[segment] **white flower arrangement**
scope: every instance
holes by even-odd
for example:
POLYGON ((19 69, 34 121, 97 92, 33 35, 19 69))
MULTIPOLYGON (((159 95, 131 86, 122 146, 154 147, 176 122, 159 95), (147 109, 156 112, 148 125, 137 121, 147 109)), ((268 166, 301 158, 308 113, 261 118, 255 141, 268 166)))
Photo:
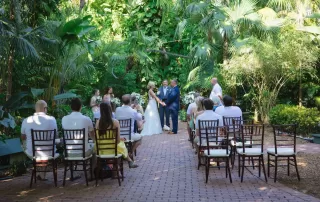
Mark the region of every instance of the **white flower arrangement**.
POLYGON ((115 104, 117 108, 118 107, 121 105, 121 102, 119 98, 118 98, 115 97, 111 99, 111 102, 115 104))
POLYGON ((188 93, 183 96, 182 101, 183 104, 186 105, 190 104, 195 102, 195 93, 196 92, 192 91, 188 93))
POLYGON ((143 97, 142 98, 141 94, 133 92, 131 95, 131 96, 135 96, 137 101, 138 101, 139 105, 143 106, 145 103, 143 97))

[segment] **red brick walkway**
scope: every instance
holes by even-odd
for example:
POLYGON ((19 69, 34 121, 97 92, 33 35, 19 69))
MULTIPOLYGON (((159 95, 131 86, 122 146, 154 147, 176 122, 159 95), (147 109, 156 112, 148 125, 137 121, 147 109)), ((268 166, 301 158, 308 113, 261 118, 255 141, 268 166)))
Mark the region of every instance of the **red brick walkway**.
MULTIPOLYGON (((197 163, 196 158, 187 139, 186 131, 180 131, 179 135, 160 135, 144 137, 143 141, 143 145, 139 148, 136 160, 140 167, 136 169, 129 169, 125 164, 125 179, 120 188, 116 180, 107 179, 100 183, 99 187, 94 187, 94 182, 90 182, 89 187, 86 187, 83 178, 74 182, 67 181, 66 187, 62 187, 62 174, 61 169, 58 174, 58 188, 54 188, 52 177, 47 182, 39 182, 31 189, 28 188, 30 175, 20 177, 5 181, 0 181, 0 201, 111 201, 133 201, 179 201, 183 202, 190 201, 292 201, 319 201, 319 200, 288 188, 278 183, 273 183, 270 178, 268 184, 262 180, 245 171, 245 178, 242 184, 237 175, 237 168, 232 169, 233 181, 232 185, 225 177, 224 169, 219 170, 211 169, 208 184, 205 184, 205 180, 204 167, 198 171, 196 167, 197 163)), ((49 173, 47 177, 51 177, 49 173)))

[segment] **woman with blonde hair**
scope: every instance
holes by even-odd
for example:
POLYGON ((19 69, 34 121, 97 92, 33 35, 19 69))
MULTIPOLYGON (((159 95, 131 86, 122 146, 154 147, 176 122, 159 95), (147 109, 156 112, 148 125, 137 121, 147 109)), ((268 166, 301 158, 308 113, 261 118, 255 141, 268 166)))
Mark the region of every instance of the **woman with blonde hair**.
POLYGON ((195 110, 193 112, 194 116, 194 119, 196 119, 198 115, 202 114, 204 111, 203 103, 204 97, 200 96, 198 97, 197 97, 195 102, 196 102, 197 107, 193 109, 195 110))
POLYGON ((164 103, 158 98, 154 92, 155 87, 155 83, 151 81, 150 81, 147 86, 148 90, 149 88, 148 95, 149 101, 147 107, 145 111, 145 122, 141 135, 144 136, 156 134, 160 134, 162 133, 162 129, 161 125, 160 118, 158 110, 157 102, 162 105, 165 106, 165 103, 164 103))

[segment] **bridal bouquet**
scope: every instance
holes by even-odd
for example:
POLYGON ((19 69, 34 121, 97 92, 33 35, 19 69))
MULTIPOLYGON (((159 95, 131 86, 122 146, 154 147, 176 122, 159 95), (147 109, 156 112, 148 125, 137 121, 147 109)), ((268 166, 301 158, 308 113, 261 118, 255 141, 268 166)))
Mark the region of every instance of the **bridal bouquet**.
POLYGON ((99 95, 96 99, 96 104, 98 105, 102 103, 102 97, 100 96, 99 95))
POLYGON ((143 106, 145 103, 143 97, 138 93, 133 92, 131 95, 131 96, 135 96, 137 101, 138 101, 139 105, 143 106))
POLYGON ((193 91, 190 92, 184 95, 182 99, 182 103, 185 105, 191 104, 191 103, 195 102, 195 95, 194 97, 195 92, 193 91))
POLYGON ((115 97, 111 99, 111 102, 115 104, 117 108, 118 107, 121 105, 120 99, 115 97))

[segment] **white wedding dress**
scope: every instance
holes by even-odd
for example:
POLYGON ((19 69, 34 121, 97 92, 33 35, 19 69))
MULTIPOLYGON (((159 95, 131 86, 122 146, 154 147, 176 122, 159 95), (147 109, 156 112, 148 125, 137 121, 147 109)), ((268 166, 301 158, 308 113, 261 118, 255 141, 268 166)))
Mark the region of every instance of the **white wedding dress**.
POLYGON ((157 102, 148 92, 149 100, 144 116, 145 116, 145 121, 143 129, 141 133, 142 136, 147 136, 156 134, 160 134, 162 133, 162 129, 161 125, 160 118, 158 110, 157 102))

